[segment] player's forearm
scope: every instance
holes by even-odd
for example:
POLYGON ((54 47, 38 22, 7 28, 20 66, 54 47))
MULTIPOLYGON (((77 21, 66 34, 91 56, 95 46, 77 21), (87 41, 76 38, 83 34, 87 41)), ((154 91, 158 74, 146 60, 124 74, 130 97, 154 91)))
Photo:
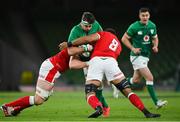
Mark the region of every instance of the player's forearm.
POLYGON ((76 39, 72 42, 73 47, 74 46, 77 46, 88 43, 88 39, 87 41, 86 37, 81 37, 76 39))
POLYGON ((96 34, 92 34, 87 36, 81 37, 77 39, 76 39, 72 42, 72 46, 78 46, 84 44, 93 43, 91 42, 96 42, 100 37, 98 33, 94 33, 96 34))
POLYGON ((71 56, 78 54, 80 54, 84 52, 84 48, 82 47, 69 47, 68 50, 68 54, 71 56))
POLYGON ((130 42, 130 41, 126 35, 126 33, 122 38, 121 40, 123 44, 131 50, 134 48, 130 42))
POLYGON ((158 37, 157 37, 155 38, 154 38, 152 42, 154 47, 158 47, 159 43, 158 37))
POLYGON ((80 69, 86 67, 88 67, 88 64, 85 62, 83 62, 77 59, 72 59, 69 64, 70 69, 80 69))

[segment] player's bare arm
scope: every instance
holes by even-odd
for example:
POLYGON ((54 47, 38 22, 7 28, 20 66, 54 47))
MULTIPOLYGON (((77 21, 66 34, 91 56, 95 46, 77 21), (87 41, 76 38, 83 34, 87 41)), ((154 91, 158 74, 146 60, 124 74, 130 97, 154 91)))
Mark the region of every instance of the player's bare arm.
POLYGON ((92 43, 97 41, 100 37, 98 33, 94 33, 96 34, 92 34, 87 36, 81 37, 77 39, 73 40, 75 41, 69 42, 63 42, 59 44, 59 49, 61 50, 68 47, 77 46, 84 44, 92 43))
POLYGON ((70 69, 80 69, 86 67, 88 67, 88 64, 86 62, 80 61, 78 56, 76 54, 75 56, 71 56, 70 58, 69 65, 70 69))
POLYGON ((152 49, 154 53, 158 53, 158 48, 159 40, 157 34, 154 38, 153 36, 152 44, 153 42, 153 46, 152 49))
POLYGON ((130 41, 130 39, 131 37, 127 35, 129 34, 125 33, 122 38, 121 40, 123 44, 136 54, 139 54, 141 52, 141 48, 134 48, 130 41))
POLYGON ((92 45, 89 45, 89 43, 86 47, 80 46, 82 47, 68 47, 68 54, 71 56, 77 55, 82 53, 85 52, 91 52, 93 49, 92 45))
POLYGON ((68 43, 64 41, 65 42, 63 42, 58 45, 60 51, 61 50, 62 50, 68 47, 68 43))
POLYGON ((81 37, 77 39, 75 39, 72 43, 73 46, 78 46, 84 44, 92 43, 97 41, 100 37, 98 33, 94 33, 96 34, 92 34, 87 36, 81 37))
POLYGON ((80 54, 84 52, 84 48, 80 47, 71 47, 69 48, 68 49, 68 54, 71 56, 78 54, 80 54))

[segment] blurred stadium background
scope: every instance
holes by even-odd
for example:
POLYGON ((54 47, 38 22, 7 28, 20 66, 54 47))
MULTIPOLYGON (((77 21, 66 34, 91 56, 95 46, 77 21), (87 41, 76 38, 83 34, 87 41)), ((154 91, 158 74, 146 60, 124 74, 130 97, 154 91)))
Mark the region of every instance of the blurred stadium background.
MULTIPOLYGON (((21 90, 22 86, 35 86, 40 65, 42 61, 58 52, 58 44, 62 41, 67 40, 71 28, 80 22, 81 16, 84 11, 89 11, 93 13, 103 28, 112 27, 117 30, 120 38, 130 24, 138 19, 138 9, 143 6, 149 7, 151 10, 151 20, 156 23, 158 31, 160 43, 159 47, 161 51, 157 54, 152 56, 150 63, 150 68, 152 71, 156 80, 155 87, 162 90, 166 89, 176 91, 180 91, 180 36, 179 32, 180 24, 179 25, 180 20, 178 16, 180 15, 179 2, 178 0, 168 0, 166 1, 154 0, 91 0, 87 1, 81 0, 8 0, 4 1, 0 1, 0 91, 17 91, 21 90)), ((56 82, 56 86, 62 88, 65 86, 70 86, 74 88, 84 84, 84 79, 82 70, 71 70, 62 75, 58 82, 56 82)), ((120 67, 127 76, 131 76, 133 71, 129 59, 129 52, 127 48, 123 46, 123 52, 119 59, 119 63, 120 67)))

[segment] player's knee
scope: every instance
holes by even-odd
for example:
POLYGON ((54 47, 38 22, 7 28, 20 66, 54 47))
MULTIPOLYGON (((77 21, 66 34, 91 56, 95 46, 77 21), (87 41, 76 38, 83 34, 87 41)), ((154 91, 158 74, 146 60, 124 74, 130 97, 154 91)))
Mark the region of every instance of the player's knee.
POLYGON ((153 81, 153 76, 151 75, 146 78, 144 79, 147 81, 153 81))
POLYGON ((35 106, 36 105, 40 105, 44 103, 46 101, 44 99, 36 95, 34 101, 35 106))
POLYGON ((136 78, 132 79, 133 81, 133 83, 139 83, 140 81, 140 79, 136 78))
POLYGON ((92 93, 96 93, 97 90, 97 86, 93 84, 86 84, 85 87, 85 93, 88 94, 92 93))
POLYGON ((152 75, 149 80, 149 81, 153 81, 154 79, 152 75))
POLYGON ((133 83, 139 83, 141 80, 141 76, 133 76, 131 79, 133 83))
POLYGON ((125 79, 124 79, 119 83, 115 84, 116 88, 119 89, 123 94, 123 90, 127 88, 130 88, 130 86, 129 82, 125 79))
POLYGON ((34 100, 35 104, 36 105, 40 105, 44 103, 44 102, 48 100, 48 98, 52 95, 53 91, 52 88, 49 92, 49 90, 45 90, 39 87, 36 87, 35 102, 34 100))

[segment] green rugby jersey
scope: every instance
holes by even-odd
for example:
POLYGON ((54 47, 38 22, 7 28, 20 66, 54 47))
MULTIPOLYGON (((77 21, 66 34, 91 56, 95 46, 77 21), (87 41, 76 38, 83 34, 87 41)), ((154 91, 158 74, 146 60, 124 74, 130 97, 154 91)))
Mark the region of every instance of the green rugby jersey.
MULTIPOLYGON (((128 29, 127 32, 128 36, 132 37, 131 38, 132 44, 135 48, 141 48, 141 53, 139 54, 137 55, 145 56, 145 57, 149 57, 151 53, 152 45, 153 36, 154 38, 157 34, 156 25, 151 21, 149 20, 147 25, 142 24, 140 21, 137 21, 131 24, 128 29)), ((138 54, 134 54, 131 50, 131 55, 134 56, 135 56, 138 54)))
POLYGON ((90 31, 86 32, 82 29, 80 23, 79 24, 74 26, 72 29, 68 38, 68 42, 72 41, 80 37, 88 35, 95 33, 99 31, 102 31, 102 28, 100 24, 96 21, 92 24, 92 27, 90 31))
MULTIPOLYGON (((74 26, 72 29, 68 38, 68 42, 72 41, 80 37, 81 37, 95 33, 99 31, 103 31, 103 30, 100 24, 96 21, 92 24, 92 28, 87 32, 82 29, 80 23, 79 24, 74 26)), ((85 55, 78 55, 80 56, 80 60, 85 61, 89 61, 90 60, 90 56, 88 57, 83 56, 85 55)))

